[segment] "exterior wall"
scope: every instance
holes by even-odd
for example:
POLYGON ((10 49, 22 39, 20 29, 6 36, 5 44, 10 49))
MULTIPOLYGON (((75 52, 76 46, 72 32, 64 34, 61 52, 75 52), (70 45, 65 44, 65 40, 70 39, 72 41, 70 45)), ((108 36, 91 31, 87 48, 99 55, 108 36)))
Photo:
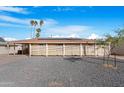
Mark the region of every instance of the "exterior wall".
MULTIPOLYGON (((83 55, 81 56, 86 55, 92 55, 103 56, 104 54, 104 47, 103 49, 101 45, 95 45, 97 46, 91 45, 86 45, 80 44, 82 45, 78 44, 64 44, 65 48, 65 52, 64 49, 63 44, 47 44, 48 46, 48 50, 46 50, 47 48, 46 49, 46 44, 34 44, 32 45, 31 46, 31 55, 44 55, 44 57, 47 53, 48 57, 50 55, 61 55, 59 56, 66 55, 64 56, 68 55, 72 55, 74 56, 79 55, 77 56, 83 55)), ((107 45, 105 50, 106 52, 107 53, 109 49, 108 50, 108 46, 107 45)))
POLYGON ((21 49, 21 47, 20 46, 16 46, 15 49, 15 50, 14 49, 13 45, 12 47, 11 45, 9 48, 6 46, 0 46, 0 54, 14 54, 14 51, 15 51, 16 54, 19 52, 17 51, 21 49))
POLYGON ((8 54, 8 50, 9 51, 7 47, 5 46, 0 46, 0 54, 8 54))
POLYGON ((19 44, 18 46, 15 46, 15 50, 14 50, 14 46, 10 46, 9 49, 9 54, 14 54, 15 51, 15 54, 19 53, 18 52, 18 50, 22 50, 22 48, 19 44))

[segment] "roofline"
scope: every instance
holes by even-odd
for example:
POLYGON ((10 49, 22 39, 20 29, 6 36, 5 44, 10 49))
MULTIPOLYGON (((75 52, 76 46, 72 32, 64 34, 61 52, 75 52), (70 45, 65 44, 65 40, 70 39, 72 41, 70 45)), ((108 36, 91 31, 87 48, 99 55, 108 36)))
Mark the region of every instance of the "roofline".
POLYGON ((29 43, 33 44, 37 43, 35 44, 48 43, 52 44, 55 43, 61 43, 59 44, 64 43, 94 43, 95 41, 95 39, 89 39, 75 38, 36 38, 32 39, 20 40, 13 41, 10 41, 8 42, 9 44, 13 43, 18 44, 31 44, 29 43))

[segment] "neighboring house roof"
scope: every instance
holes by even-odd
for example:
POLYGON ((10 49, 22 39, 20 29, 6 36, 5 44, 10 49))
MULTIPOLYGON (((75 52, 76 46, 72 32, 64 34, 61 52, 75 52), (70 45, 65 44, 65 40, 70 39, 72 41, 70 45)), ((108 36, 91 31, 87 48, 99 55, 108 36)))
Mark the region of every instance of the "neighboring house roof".
POLYGON ((5 42, 5 41, 1 36, 0 38, 0 42, 5 42))
POLYGON ((96 41, 92 39, 88 39, 74 38, 40 38, 38 39, 32 39, 24 40, 12 41, 8 43, 12 44, 10 43, 20 44, 22 44, 33 43, 31 44, 36 43, 85 43, 92 44, 96 41))
POLYGON ((1 36, 0 39, 0 45, 6 45, 7 43, 1 36))

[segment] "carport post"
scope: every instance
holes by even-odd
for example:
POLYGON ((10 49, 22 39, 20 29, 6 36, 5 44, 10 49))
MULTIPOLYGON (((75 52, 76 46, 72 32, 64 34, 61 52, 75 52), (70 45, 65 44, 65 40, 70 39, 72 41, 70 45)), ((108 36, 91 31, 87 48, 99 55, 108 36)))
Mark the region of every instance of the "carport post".
POLYGON ((96 56, 96 43, 94 41, 94 56, 96 56))
POLYGON ((22 56, 24 51, 23 50, 24 45, 22 43, 22 56))
POLYGON ((48 44, 46 42, 46 58, 48 55, 48 44))
POLYGON ((14 56, 15 54, 15 42, 14 44, 14 56))
POLYGON ((85 44, 83 48, 84 50, 84 54, 86 57, 87 53, 86 50, 86 46, 85 44))
POLYGON ((32 54, 31 52, 32 48, 31 50, 31 44, 29 44, 29 54, 30 58, 32 54))
POLYGON ((80 56, 82 56, 82 44, 80 42, 80 56))
POLYGON ((9 56, 9 43, 7 43, 7 50, 9 56))
POLYGON ((65 44, 63 44, 63 56, 65 56, 65 44))

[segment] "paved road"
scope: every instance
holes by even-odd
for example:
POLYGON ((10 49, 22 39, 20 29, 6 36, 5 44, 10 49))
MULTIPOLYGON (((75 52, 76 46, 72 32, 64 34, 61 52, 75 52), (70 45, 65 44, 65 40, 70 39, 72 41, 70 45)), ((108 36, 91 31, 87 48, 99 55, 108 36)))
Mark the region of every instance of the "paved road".
POLYGON ((3 87, 9 87, 7 86, 14 87, 57 87, 55 86, 62 87, 103 87, 120 86, 124 86, 124 65, 123 60, 119 60, 118 64, 117 62, 118 67, 117 69, 107 68, 106 69, 103 65, 103 61, 100 59, 99 59, 92 57, 81 57, 83 58, 77 57, 50 57, 32 56, 31 58, 27 56, 12 56, 2 55, 4 56, 0 56, 0 86, 3 87))

